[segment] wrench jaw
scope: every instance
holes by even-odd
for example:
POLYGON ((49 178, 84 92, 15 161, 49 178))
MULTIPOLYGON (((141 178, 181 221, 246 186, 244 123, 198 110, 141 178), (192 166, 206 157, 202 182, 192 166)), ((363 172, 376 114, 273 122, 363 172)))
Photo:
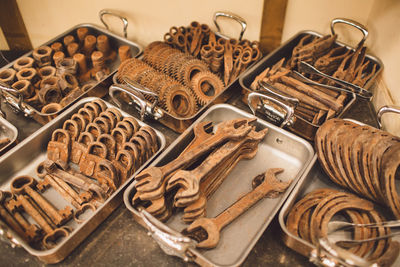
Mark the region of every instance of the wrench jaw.
POLYGON ((199 248, 211 249, 216 247, 220 239, 220 230, 217 226, 212 219, 203 217, 196 220, 190 225, 185 229, 184 229, 182 233, 198 241, 199 242, 196 247, 199 248), (203 237, 205 231, 206 235, 206 238, 203 237))
POLYGON ((144 170, 135 178, 137 182, 136 187, 137 191, 140 192, 149 192, 155 190, 162 184, 163 180, 163 174, 160 168, 152 166, 152 167, 147 168, 144 170))

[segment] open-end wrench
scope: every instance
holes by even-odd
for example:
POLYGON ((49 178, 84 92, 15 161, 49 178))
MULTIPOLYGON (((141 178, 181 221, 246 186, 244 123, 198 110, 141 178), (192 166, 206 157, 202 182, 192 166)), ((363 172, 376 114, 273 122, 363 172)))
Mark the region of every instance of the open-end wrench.
POLYGON ((137 183, 135 188, 140 192, 146 192, 154 190, 161 185, 165 177, 189 163, 194 161, 204 155, 212 149, 227 140, 236 140, 248 134, 252 127, 252 126, 248 124, 256 120, 254 119, 236 119, 234 120, 226 121, 219 124, 215 134, 188 152, 182 157, 178 157, 178 158, 161 167, 151 166, 140 173, 136 178, 137 183))
POLYGON ((168 181, 167 190, 177 185, 181 186, 185 190, 180 190, 175 196, 175 200, 179 200, 180 198, 184 198, 191 197, 199 193, 200 185, 201 180, 214 170, 218 166, 220 162, 225 161, 233 156, 240 151, 242 147, 245 147, 247 142, 254 142, 258 144, 265 136, 269 128, 267 128, 259 132, 252 130, 248 134, 244 139, 235 141, 230 141, 225 144, 210 154, 198 167, 194 169, 189 171, 185 170, 180 170, 173 175, 168 181))
MULTIPOLYGON (((191 236, 195 233, 195 231, 201 228, 207 232, 207 239, 200 241, 197 245, 198 248, 215 248, 219 241, 221 229, 230 223, 246 211, 256 203, 272 192, 282 192, 286 190, 292 181, 282 182, 277 179, 275 175, 283 171, 281 168, 273 168, 267 170, 265 174, 261 174, 264 176, 264 180, 258 186, 241 198, 215 218, 200 218, 194 221, 184 232, 191 236)), ((259 181, 259 176, 255 178, 259 181)))

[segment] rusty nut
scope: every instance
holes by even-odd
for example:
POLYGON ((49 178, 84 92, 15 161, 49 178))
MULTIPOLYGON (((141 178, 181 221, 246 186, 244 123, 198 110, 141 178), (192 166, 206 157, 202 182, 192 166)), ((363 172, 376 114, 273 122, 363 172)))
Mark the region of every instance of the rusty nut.
POLYGON ((56 75, 56 68, 52 66, 46 66, 39 69, 39 75, 40 75, 42 79, 47 79, 45 78, 51 77, 56 75))
POLYGON ((13 67, 16 71, 20 71, 20 70, 25 68, 29 68, 33 67, 34 61, 34 59, 30 57, 24 56, 26 57, 22 57, 18 59, 17 59, 13 66, 13 67))
POLYGON ((40 81, 40 77, 38 76, 37 71, 33 68, 25 68, 23 69, 22 69, 16 73, 16 76, 18 80, 27 80, 31 82, 34 86, 40 81))
POLYGON ((32 55, 33 57, 36 61, 38 66, 41 67, 51 65, 52 55, 52 49, 48 46, 43 46, 39 47, 34 50, 32 55))
POLYGON ((13 84, 15 80, 16 72, 14 69, 8 68, 10 69, 6 69, 0 70, 0 81, 6 84, 11 85, 13 84))
POLYGON ((20 80, 12 84, 12 88, 16 89, 25 99, 28 98, 30 98, 34 92, 34 88, 29 80, 20 80))
POLYGON ((59 86, 63 94, 66 95, 75 88, 79 86, 78 80, 77 80, 75 76, 68 73, 63 73, 60 78, 59 81, 59 86))
POLYGON ((62 93, 59 87, 58 82, 59 78, 58 78, 54 76, 53 77, 49 77, 41 81, 40 85, 39 96, 40 101, 44 104, 53 103, 57 103, 61 101, 62 97, 62 93))
POLYGON ((56 63, 58 64, 56 65, 57 69, 57 75, 61 76, 64 73, 68 73, 74 75, 77 73, 77 62, 72 58, 65 58, 56 63))

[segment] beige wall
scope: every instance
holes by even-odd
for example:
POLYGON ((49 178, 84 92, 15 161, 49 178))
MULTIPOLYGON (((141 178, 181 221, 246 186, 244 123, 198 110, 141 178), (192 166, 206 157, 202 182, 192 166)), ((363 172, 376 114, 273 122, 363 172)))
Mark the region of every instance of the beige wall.
MULTIPOLYGON (((245 38, 253 40, 258 39, 261 26, 263 0, 252 0, 251 5, 244 4, 243 0, 220 0, 216 1, 212 0, 170 0, 166 1, 158 0, 147 0, 143 1, 135 0, 116 0, 112 1, 100 0, 34 0, 17 0, 18 4, 33 46, 36 47, 61 33, 71 27, 80 23, 92 23, 102 25, 97 14, 102 9, 111 9, 128 18, 129 23, 128 30, 128 38, 144 45, 156 40, 161 40, 164 34, 168 31, 171 26, 177 26, 188 25, 191 21, 196 20, 202 23, 213 25, 212 18, 215 11, 229 11, 243 17, 248 23, 248 29, 245 34, 245 38)), ((118 20, 108 17, 106 20, 112 23, 112 29, 116 32, 121 32, 122 27, 118 20)), ((229 30, 234 30, 238 26, 234 23, 225 23, 221 20, 224 25, 232 25, 229 30)))
MULTIPOLYGON (((400 8, 400 1, 396 0, 337 0, 333 1, 329 0, 289 0, 288 3, 283 32, 283 42, 302 30, 313 30, 325 34, 330 33, 330 22, 333 18, 340 17, 349 18, 357 21, 366 26, 369 31, 369 36, 366 43, 369 53, 378 57, 383 61, 384 69, 376 90, 373 102, 376 109, 384 105, 391 104, 400 105, 400 8)), ((384 127, 390 132, 400 136, 400 115, 384 115, 384 127)), ((357 43, 360 39, 360 34, 350 34, 348 27, 338 25, 337 28, 339 34, 340 40, 353 45, 357 43)), ((350 32, 357 32, 357 30, 353 30, 350 32)))
POLYGON ((4 35, 1 26, 0 28, 0 50, 9 50, 9 47, 4 35))

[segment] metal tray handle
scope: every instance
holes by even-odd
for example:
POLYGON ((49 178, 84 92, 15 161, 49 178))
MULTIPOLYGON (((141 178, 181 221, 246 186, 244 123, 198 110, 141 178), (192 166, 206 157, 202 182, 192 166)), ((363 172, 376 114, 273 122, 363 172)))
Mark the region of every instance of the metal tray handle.
POLYGON ((377 113, 377 119, 379 127, 380 128, 382 128, 382 115, 386 113, 393 113, 400 114, 400 107, 395 105, 385 105, 380 108, 377 113))
POLYGON ((110 30, 108 25, 105 21, 103 17, 105 16, 103 15, 109 15, 114 16, 120 19, 123 23, 123 29, 124 37, 127 38, 127 32, 128 22, 127 18, 124 17, 109 10, 104 9, 99 12, 99 17, 102 23, 103 23, 107 30, 110 30))
POLYGON ((349 25, 354 27, 362 32, 363 36, 362 40, 359 42, 358 46, 359 46, 363 45, 368 36, 368 32, 367 28, 363 25, 353 20, 345 18, 336 18, 331 21, 331 31, 333 36, 335 33, 335 32, 334 28, 335 24, 341 23, 349 25))
POLYGON ((230 38, 226 36, 221 33, 221 29, 218 23, 217 24, 217 19, 220 17, 224 17, 232 19, 236 21, 240 24, 242 28, 238 39, 239 41, 242 40, 243 35, 247 27, 247 24, 245 20, 239 16, 228 12, 220 11, 218 11, 214 13, 214 15, 213 20, 219 34, 227 39, 229 39, 230 38))
POLYGON ((250 92, 248 96, 248 104, 253 114, 255 115, 256 110, 251 104, 253 99, 257 97, 266 99, 272 102, 285 110, 286 112, 283 114, 273 107, 264 108, 264 109, 268 109, 269 112, 273 113, 273 115, 278 117, 281 119, 283 119, 280 125, 281 128, 292 125, 294 122, 294 107, 288 105, 268 95, 264 94, 260 92, 250 92))
POLYGON ((143 92, 151 93, 144 88, 139 88, 132 84, 115 84, 110 86, 109 91, 110 98, 121 108, 122 105, 114 94, 118 91, 126 93, 133 98, 133 101, 139 109, 141 120, 143 121, 146 115, 153 117, 156 121, 164 116, 164 112, 159 108, 155 105, 157 101, 151 105, 148 104, 142 93, 143 92))

